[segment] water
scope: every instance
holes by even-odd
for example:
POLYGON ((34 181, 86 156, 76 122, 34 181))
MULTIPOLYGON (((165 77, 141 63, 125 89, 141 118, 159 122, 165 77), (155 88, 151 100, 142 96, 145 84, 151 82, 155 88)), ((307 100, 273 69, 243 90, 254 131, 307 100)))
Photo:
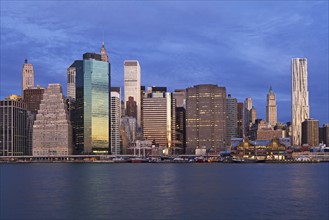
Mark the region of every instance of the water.
POLYGON ((329 203, 328 163, 316 164, 89 164, 54 163, 40 164, 0 164, 0 219, 168 219, 328 219, 329 203))

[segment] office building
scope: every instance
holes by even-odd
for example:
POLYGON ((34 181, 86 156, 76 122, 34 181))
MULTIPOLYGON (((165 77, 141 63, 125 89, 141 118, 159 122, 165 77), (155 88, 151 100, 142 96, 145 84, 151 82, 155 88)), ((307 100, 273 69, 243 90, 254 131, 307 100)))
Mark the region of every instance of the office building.
POLYGON ((66 102, 64 96, 62 92, 62 88, 60 84, 49 84, 48 87, 43 95, 43 98, 40 105, 40 108, 36 116, 36 119, 33 125, 33 156, 65 155, 70 155, 73 153, 72 144, 72 129, 67 109, 66 102))
POLYGON ((108 154, 110 150, 110 63, 101 60, 101 55, 93 53, 85 53, 82 60, 75 61, 76 69, 76 121, 77 149, 79 154, 108 154))
POLYGON ((239 138, 243 138, 244 122, 243 115, 244 107, 243 103, 239 103, 241 102, 237 103, 237 137, 239 138))
POLYGON ((34 116, 36 115, 38 110, 45 91, 45 88, 41 87, 32 87, 34 88, 29 88, 24 90, 23 93, 23 100, 26 105, 28 111, 30 111, 34 116))
POLYGON ((303 145, 306 144, 310 146, 318 146, 319 144, 319 121, 314 119, 306 119, 306 120, 302 122, 302 143, 303 145))
POLYGON ((152 91, 149 90, 148 97, 143 99, 143 106, 144 128, 143 126, 144 137, 148 140, 154 141, 160 146, 167 149, 168 153, 172 153, 175 146, 175 131, 176 127, 175 112, 175 102, 172 97, 171 93, 165 91, 164 87, 152 87, 152 91))
POLYGON ((276 100, 276 96, 272 89, 272 87, 270 87, 270 89, 267 95, 266 116, 266 120, 270 125, 274 127, 276 125, 277 121, 277 109, 276 100))
POLYGON ((205 148, 208 150, 212 150, 219 151, 225 149, 226 115, 226 88, 210 84, 205 84, 201 85, 197 85, 193 87, 187 88, 186 93, 186 142, 186 154, 194 154, 196 149, 205 148))
POLYGON ((243 116, 244 122, 244 136, 247 136, 249 131, 250 123, 251 125, 251 120, 250 113, 253 106, 252 105, 252 99, 249 97, 245 99, 244 106, 243 116))
POLYGON ((75 65, 76 63, 74 62, 67 70, 67 97, 72 99, 76 99, 76 71, 77 66, 75 65))
POLYGON ((128 97, 128 101, 126 101, 126 115, 130 117, 133 117, 137 119, 137 105, 135 100, 134 102, 134 97, 130 97, 132 96, 128 97))
POLYGON ((141 96, 140 98, 141 92, 141 68, 139 62, 136 60, 125 60, 124 63, 124 100, 125 108, 127 108, 126 103, 129 99, 129 97, 133 97, 134 101, 136 102, 137 110, 137 126, 140 127, 141 125, 141 96))
POLYGON ((257 118, 257 112, 255 107, 253 106, 249 113, 251 113, 249 115, 250 125, 255 123, 257 118))
POLYGON ((319 143, 325 144, 328 148, 329 144, 329 124, 323 124, 323 126, 319 128, 319 143))
MULTIPOLYGON (((141 105, 141 122, 140 129, 144 128, 143 127, 143 100, 146 96, 145 86, 141 86, 141 97, 140 95, 141 99, 141 103, 140 101, 141 105)), ((142 131, 141 131, 142 133, 144 132, 142 131)))
POLYGON ((30 155, 31 149, 28 149, 29 146, 27 142, 27 136, 28 132, 27 127, 27 112, 25 103, 21 101, 18 101, 8 98, 0 101, 0 156, 17 156, 30 155))
POLYGON ((22 97, 24 93, 23 92, 25 89, 34 87, 34 72, 33 65, 29 63, 27 59, 25 59, 25 63, 23 64, 22 73, 22 97))
POLYGON ((186 105, 186 90, 184 89, 176 89, 173 94, 173 97, 176 101, 176 107, 184 107, 185 109, 186 105))
POLYGON ((283 138, 283 133, 281 129, 274 130, 272 126, 264 120, 260 119, 257 119, 252 125, 250 128, 249 132, 249 136, 248 134, 250 140, 271 140, 275 138, 283 138))
POLYGON ((175 146, 176 150, 175 153, 181 153, 181 154, 185 153, 186 143, 186 111, 184 107, 176 107, 176 111, 175 112, 176 116, 176 120, 175 139, 175 146))
POLYGON ((112 154, 116 155, 121 154, 120 132, 121 112, 121 100, 120 95, 121 97, 120 87, 112 87, 111 90, 111 133, 110 137, 111 141, 111 154, 112 154))
POLYGON ((237 99, 230 96, 232 95, 229 94, 226 99, 226 136, 225 138, 226 146, 230 146, 231 144, 231 138, 236 138, 237 136, 237 99))
POLYGON ((301 145, 302 135, 302 122, 309 118, 310 118, 309 102, 308 85, 307 58, 293 58, 292 61, 292 144, 297 146, 301 145))

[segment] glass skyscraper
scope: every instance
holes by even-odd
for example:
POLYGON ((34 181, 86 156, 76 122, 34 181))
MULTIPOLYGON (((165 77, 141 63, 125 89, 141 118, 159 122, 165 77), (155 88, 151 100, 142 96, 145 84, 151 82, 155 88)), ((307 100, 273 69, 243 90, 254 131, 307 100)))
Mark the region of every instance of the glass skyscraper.
POLYGON ((110 63, 107 61, 102 61, 101 55, 93 53, 85 53, 83 56, 83 60, 76 61, 72 64, 76 69, 76 118, 77 154, 108 154, 110 147, 110 63))

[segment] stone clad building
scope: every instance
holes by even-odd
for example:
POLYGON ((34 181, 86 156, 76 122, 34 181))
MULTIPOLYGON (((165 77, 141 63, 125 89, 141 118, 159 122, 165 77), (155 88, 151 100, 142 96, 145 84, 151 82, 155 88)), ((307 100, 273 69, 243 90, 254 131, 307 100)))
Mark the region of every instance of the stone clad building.
POLYGON ((72 128, 70 122, 66 104, 62 91, 61 84, 49 84, 49 85, 44 94, 40 106, 40 108, 36 116, 36 119, 33 126, 33 156, 63 155, 72 155, 72 128))

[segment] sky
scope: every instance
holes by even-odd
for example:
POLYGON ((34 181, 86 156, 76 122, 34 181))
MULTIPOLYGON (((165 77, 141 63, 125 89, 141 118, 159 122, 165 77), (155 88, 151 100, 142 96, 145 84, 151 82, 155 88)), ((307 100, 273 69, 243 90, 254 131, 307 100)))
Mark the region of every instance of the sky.
POLYGON ((0 100, 11 94, 21 95, 21 82, 22 66, 26 57, 33 64, 35 75, 35 84, 46 87, 50 83, 61 83, 66 96, 66 80, 67 68, 76 60, 81 60, 84 52, 99 52, 103 39, 111 62, 111 85, 123 87, 123 61, 129 59, 139 60, 142 70, 141 75, 142 86, 167 86, 169 91, 191 87, 198 84, 215 84, 226 87, 227 92, 242 102, 248 97, 252 98, 253 104, 257 110, 257 118, 266 119, 266 95, 271 85, 276 95, 279 122, 291 122, 291 58, 302 57, 308 58, 308 86, 311 117, 319 120, 321 125, 329 122, 329 118, 328 37, 328 1, 164 1, 7 1, 2 0, 0 13, 1 27, 1 51, 0 100))

